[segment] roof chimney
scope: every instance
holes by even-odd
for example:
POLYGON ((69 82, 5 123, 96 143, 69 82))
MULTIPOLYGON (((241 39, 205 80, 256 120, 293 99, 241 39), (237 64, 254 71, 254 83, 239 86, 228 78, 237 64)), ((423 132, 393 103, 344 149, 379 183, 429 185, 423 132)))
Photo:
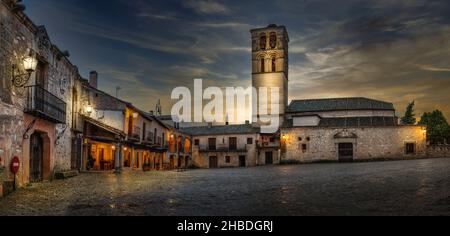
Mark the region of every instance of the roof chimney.
POLYGON ((97 89, 98 83, 98 73, 95 71, 91 71, 90 74, 89 78, 89 82, 90 86, 97 89))
POLYGON ((247 119, 245 122, 246 125, 249 125, 250 123, 249 119, 248 121, 247 119))
POLYGON ((208 122, 208 128, 212 128, 213 124, 212 122, 208 122))

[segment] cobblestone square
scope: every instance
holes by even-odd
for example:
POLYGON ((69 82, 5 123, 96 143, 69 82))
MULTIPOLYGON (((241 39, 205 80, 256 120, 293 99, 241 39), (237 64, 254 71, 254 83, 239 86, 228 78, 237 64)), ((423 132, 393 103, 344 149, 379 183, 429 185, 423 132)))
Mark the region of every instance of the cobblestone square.
POLYGON ((450 159, 429 159, 425 160, 340 164, 323 164, 261 167, 253 168, 192 170, 184 172, 126 172, 120 175, 108 174, 83 174, 71 179, 34 184, 18 191, 0 200, 0 215, 159 215, 180 216, 229 215, 233 216, 300 215, 450 215, 450 159))

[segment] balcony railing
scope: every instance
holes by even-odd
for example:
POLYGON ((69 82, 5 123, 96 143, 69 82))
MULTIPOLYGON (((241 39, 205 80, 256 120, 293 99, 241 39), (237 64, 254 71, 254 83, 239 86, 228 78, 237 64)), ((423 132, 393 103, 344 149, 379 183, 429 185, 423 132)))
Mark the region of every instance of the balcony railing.
POLYGON ((153 132, 147 132, 146 135, 145 140, 144 138, 143 143, 148 144, 154 144, 154 136, 153 132))
POLYGON ((239 145, 235 147, 231 146, 219 146, 221 145, 215 147, 203 146, 198 146, 199 152, 247 152, 247 145, 239 145))
POLYGON ((51 93, 40 86, 35 85, 26 87, 26 102, 24 112, 37 116, 55 123, 66 123, 66 103, 51 93))
POLYGON ((129 134, 129 140, 139 142, 140 140, 140 135, 141 131, 140 127, 136 126, 134 126, 129 134))

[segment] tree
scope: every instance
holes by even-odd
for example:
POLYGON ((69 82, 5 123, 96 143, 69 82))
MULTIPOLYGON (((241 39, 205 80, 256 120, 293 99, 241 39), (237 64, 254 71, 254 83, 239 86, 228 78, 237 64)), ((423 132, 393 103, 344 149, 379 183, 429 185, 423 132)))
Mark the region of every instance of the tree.
POLYGON ((405 125, 412 125, 416 124, 416 120, 414 112, 415 101, 414 101, 410 103, 409 103, 406 109, 406 111, 404 117, 401 118, 401 123, 405 125))
POLYGON ((434 112, 428 113, 429 112, 424 113, 419 124, 428 126, 427 127, 427 137, 428 141, 432 144, 441 144, 446 143, 446 141, 450 140, 450 127, 445 117, 441 111, 439 110, 435 110, 434 112))

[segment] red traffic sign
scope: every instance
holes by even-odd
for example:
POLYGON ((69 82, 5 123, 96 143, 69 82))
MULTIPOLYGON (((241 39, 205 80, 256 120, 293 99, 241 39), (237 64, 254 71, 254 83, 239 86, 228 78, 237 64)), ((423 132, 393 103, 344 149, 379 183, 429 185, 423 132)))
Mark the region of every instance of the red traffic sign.
POLYGON ((15 174, 17 174, 19 170, 20 166, 20 161, 18 157, 16 156, 14 156, 12 160, 11 167, 11 172, 15 174))

